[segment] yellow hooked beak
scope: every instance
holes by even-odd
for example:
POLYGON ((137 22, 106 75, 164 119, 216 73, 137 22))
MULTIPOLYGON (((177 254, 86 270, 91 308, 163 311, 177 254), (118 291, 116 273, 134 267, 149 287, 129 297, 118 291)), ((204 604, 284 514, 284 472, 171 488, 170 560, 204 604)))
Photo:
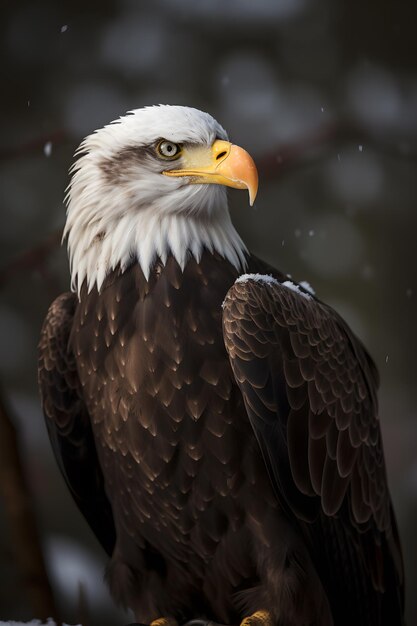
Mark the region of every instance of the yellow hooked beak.
POLYGON ((189 183, 200 184, 218 184, 240 189, 248 189, 250 206, 252 206, 256 198, 258 187, 258 173, 254 162, 250 155, 243 149, 226 141, 216 140, 211 147, 196 146, 183 148, 181 156, 182 169, 164 170, 163 174, 167 176, 180 177, 190 177, 189 183))

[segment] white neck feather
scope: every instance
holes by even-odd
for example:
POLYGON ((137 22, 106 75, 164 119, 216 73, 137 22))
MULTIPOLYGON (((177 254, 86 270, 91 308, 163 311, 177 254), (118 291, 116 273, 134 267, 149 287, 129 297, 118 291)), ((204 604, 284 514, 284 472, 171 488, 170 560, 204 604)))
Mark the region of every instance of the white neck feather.
POLYGON ((153 207, 133 213, 128 212, 117 219, 114 224, 106 224, 105 231, 101 222, 92 222, 82 227, 75 223, 67 225, 68 242, 73 290, 79 292, 85 279, 89 291, 96 285, 99 291, 108 274, 118 266, 124 271, 135 260, 139 263, 144 274, 147 279, 154 263, 159 256, 164 265, 168 257, 171 253, 183 270, 191 255, 198 263, 204 250, 218 253, 240 271, 245 269, 247 249, 233 225, 227 208, 213 211, 210 215, 193 213, 189 214, 176 213, 160 214, 153 207))

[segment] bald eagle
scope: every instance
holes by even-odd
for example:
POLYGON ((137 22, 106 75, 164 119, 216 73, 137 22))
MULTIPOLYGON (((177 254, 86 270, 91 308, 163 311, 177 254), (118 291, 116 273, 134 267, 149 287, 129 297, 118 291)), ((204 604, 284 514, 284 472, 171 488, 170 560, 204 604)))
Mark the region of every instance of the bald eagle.
POLYGON ((378 373, 365 348, 337 313, 301 286, 250 253, 231 223, 225 187, 246 188, 253 203, 258 185, 256 166, 247 152, 229 142, 225 131, 210 115, 188 107, 160 106, 138 109, 87 137, 79 148, 67 197, 67 219, 64 234, 67 238, 73 290, 58 297, 49 309, 40 338, 39 382, 47 426, 57 461, 74 499, 110 558, 105 576, 115 601, 132 609, 138 623, 168 626, 196 618, 245 626, 392 626, 403 624, 403 574, 401 550, 387 484, 377 405, 378 373))

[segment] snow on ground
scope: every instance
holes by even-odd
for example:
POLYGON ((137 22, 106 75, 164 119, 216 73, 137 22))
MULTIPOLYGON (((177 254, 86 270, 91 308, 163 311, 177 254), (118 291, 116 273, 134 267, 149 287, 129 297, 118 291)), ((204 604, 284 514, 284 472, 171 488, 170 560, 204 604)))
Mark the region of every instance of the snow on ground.
MULTIPOLYGON (((5 622, 1 621, 0 626, 56 626, 56 622, 51 619, 47 619, 49 620, 45 623, 44 623, 38 620, 33 620, 29 622, 19 622, 11 621, 5 622)), ((61 626, 68 626, 70 625, 64 624, 61 626)), ((77 625, 80 626, 82 625, 77 625)))
POLYGON ((107 611, 111 611, 113 606, 108 590, 103 580, 104 564, 85 546, 67 537, 56 535, 50 535, 46 543, 46 558, 49 571, 57 589, 58 594, 64 598, 69 606, 77 606, 81 585, 88 599, 89 605, 94 609, 101 607, 107 611))

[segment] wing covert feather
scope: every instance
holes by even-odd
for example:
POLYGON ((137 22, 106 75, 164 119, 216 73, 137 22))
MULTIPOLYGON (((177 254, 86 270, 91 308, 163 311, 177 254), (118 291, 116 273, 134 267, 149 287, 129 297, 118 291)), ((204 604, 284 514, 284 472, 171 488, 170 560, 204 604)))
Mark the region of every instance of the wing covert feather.
POLYGON ((88 414, 82 398, 82 389, 79 380, 74 356, 68 345, 77 298, 75 294, 65 293, 58 297, 50 307, 42 328, 39 349, 38 379, 42 403, 48 432, 54 453, 61 471, 75 501, 102 545, 109 555, 112 553, 115 541, 115 531, 111 507, 104 490, 104 482, 98 459, 88 414))
MULTIPOLYGON (((256 278, 239 279, 229 290, 223 305, 223 329, 225 344, 237 383, 242 393, 249 417, 260 446, 278 499, 297 523, 301 524, 317 546, 325 526, 330 526, 339 536, 336 550, 347 555, 346 536, 350 536, 357 550, 356 573, 366 586, 364 567, 371 576, 375 589, 381 584, 381 544, 385 545, 385 567, 391 568, 384 581, 395 579, 400 589, 402 578, 401 553, 389 496, 378 416, 377 396, 378 373, 365 349, 337 313, 300 288, 294 290, 269 277, 264 279, 256 278), (367 551, 367 565, 363 565, 361 553, 367 551)), ((325 570, 334 557, 330 553, 325 570)))

